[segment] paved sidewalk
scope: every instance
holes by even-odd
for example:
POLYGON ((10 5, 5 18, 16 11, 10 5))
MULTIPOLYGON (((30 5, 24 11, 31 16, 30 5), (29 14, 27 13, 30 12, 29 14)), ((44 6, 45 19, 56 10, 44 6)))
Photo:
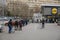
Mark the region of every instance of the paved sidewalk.
POLYGON ((60 27, 55 24, 51 23, 47 23, 45 24, 45 28, 43 29, 41 29, 41 24, 35 23, 31 23, 31 24, 26 25, 28 26, 24 26, 22 31, 16 31, 15 33, 9 34, 6 32, 0 34, 1 36, 0 35, 0 40, 60 40, 60 27))

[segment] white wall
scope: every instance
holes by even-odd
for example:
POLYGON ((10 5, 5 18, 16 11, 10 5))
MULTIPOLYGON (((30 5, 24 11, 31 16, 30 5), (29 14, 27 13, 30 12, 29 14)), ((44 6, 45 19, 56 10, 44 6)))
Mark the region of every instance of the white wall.
POLYGON ((39 21, 42 20, 42 14, 38 13, 34 13, 33 16, 33 20, 36 21, 37 21, 38 18, 39 21))

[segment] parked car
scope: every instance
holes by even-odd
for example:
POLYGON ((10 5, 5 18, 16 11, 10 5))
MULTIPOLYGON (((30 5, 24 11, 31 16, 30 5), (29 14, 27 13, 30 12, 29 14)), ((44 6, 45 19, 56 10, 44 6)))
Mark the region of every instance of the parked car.
POLYGON ((4 25, 2 24, 0 24, 0 32, 3 32, 4 25))
POLYGON ((13 21, 12 22, 13 26, 14 24, 15 19, 12 17, 0 17, 0 32, 2 32, 5 25, 6 27, 8 24, 8 22, 11 18, 13 21))
POLYGON ((4 25, 4 21, 1 21, 0 19, 0 32, 3 32, 3 28, 6 27, 4 25))
POLYGON ((4 28, 6 22, 8 22, 8 19, 5 17, 0 17, 0 32, 3 32, 3 28, 4 28))

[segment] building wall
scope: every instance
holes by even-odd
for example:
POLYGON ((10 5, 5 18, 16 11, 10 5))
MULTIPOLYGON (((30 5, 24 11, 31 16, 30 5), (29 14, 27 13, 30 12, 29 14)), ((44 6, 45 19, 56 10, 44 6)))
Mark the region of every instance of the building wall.
POLYGON ((41 6, 41 4, 48 4, 46 3, 53 4, 58 4, 58 0, 6 0, 7 3, 13 1, 21 1, 26 3, 31 7, 35 7, 33 6, 37 5, 41 6))
MULTIPOLYGON (((29 5, 29 9, 31 9, 28 14, 28 16, 33 16, 33 11, 35 11, 36 10, 36 6, 41 7, 41 4, 59 4, 60 2, 57 0, 6 0, 6 4, 7 4, 12 1, 21 1, 29 5)), ((11 10, 12 6, 10 4, 9 10, 11 10)), ((40 11, 41 10, 37 9, 38 10, 40 11)), ((23 13, 23 15, 24 15, 24 14, 23 13)))

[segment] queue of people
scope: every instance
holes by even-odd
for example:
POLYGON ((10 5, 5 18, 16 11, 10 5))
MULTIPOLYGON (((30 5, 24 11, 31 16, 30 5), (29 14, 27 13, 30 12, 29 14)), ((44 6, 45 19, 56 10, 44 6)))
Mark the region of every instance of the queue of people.
POLYGON ((8 29, 9 27, 8 33, 11 33, 13 29, 14 26, 14 30, 22 30, 22 27, 28 24, 28 20, 27 19, 23 19, 18 21, 19 20, 15 20, 14 25, 13 27, 12 19, 10 19, 8 23, 8 29))

